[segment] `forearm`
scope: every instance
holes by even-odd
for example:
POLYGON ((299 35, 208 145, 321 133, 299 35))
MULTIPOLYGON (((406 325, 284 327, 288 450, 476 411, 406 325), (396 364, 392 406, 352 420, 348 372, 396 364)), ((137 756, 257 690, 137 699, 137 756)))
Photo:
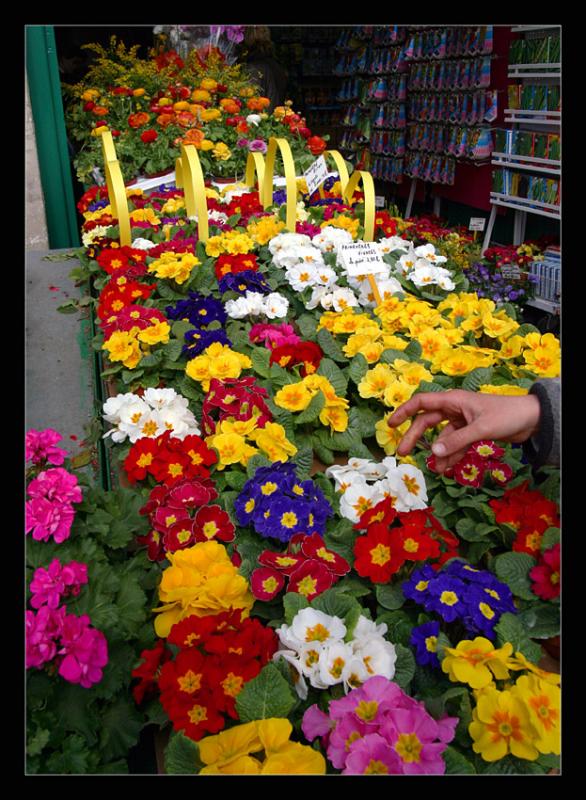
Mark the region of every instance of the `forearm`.
POLYGON ((538 431, 523 443, 524 454, 534 467, 539 467, 545 464, 559 466, 560 460, 560 426, 561 408, 560 401, 561 391, 560 378, 553 379, 542 379, 534 383, 530 390, 530 394, 536 395, 539 399, 541 411, 538 431))

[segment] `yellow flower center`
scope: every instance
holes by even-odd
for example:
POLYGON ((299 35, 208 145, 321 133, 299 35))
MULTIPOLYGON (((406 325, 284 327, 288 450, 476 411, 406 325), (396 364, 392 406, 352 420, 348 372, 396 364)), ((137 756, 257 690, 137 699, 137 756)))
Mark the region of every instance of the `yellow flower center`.
POLYGON ((419 548, 419 544, 415 539, 409 538, 405 540, 403 547, 406 551, 410 553, 416 553, 419 548))
POLYGON ((437 650, 437 636, 430 636, 425 638, 425 644, 427 651, 435 653, 437 650))
POLYGON ((298 518, 294 512, 285 512, 281 517, 281 525, 288 528, 293 528, 298 522, 298 518))
POLYGON ((244 508, 246 512, 247 513, 251 513, 255 507, 255 500, 251 497, 245 504, 244 508))
POLYGON ((472 481, 476 479, 479 473, 479 469, 474 465, 470 465, 470 466, 462 470, 462 474, 465 479, 472 481))
POLYGON ((484 603, 479 603, 479 609, 483 616, 488 619, 492 619, 495 615, 495 613, 489 605, 484 603))
POLYGON ((395 744, 395 750, 405 763, 419 762, 421 752, 423 745, 416 735, 417 734, 412 733, 410 734, 400 734, 396 743, 395 744))
POLYGON ((149 466, 153 460, 153 453, 143 453, 137 461, 137 465, 142 468, 149 466))
POLYGON ((304 495, 304 491, 302 487, 300 485, 296 484, 292 487, 292 491, 296 494, 300 496, 304 495))
POLYGON ((277 489, 277 484, 273 482, 267 482, 261 486, 261 491, 263 495, 268 496, 275 492, 277 489))
POLYGON ((201 688, 202 673, 195 674, 192 670, 187 670, 189 671, 177 679, 180 689, 187 693, 193 693, 197 691, 201 688))
POLYGON ((353 506, 353 507, 358 514, 360 516, 368 510, 373 506, 372 500, 368 498, 364 498, 361 495, 353 506))
POLYGON ((335 562, 335 555, 327 550, 325 547, 321 547, 316 551, 316 555, 321 558, 330 562, 335 562))
POLYGON ((206 707, 196 704, 188 711, 188 716, 191 722, 195 725, 207 720, 207 711, 206 707))
POLYGON ((560 579, 560 577, 559 572, 555 571, 551 574, 550 578, 550 582, 555 585, 559 583, 560 579))
POLYGON ((451 606, 455 605, 459 599, 455 592, 451 591, 444 591, 440 596, 440 602, 446 605, 451 606))
POLYGON ((273 593, 278 588, 278 583, 275 577, 272 576, 262 582, 262 587, 265 592, 269 593, 273 593))
POLYGON ((329 638, 330 634, 329 630, 325 626, 320 623, 318 623, 314 626, 306 629, 305 642, 318 641, 324 642, 329 638))
POLYGON ((358 717, 364 721, 369 722, 375 718, 378 710, 378 701, 367 701, 363 700, 355 707, 355 712, 358 717))
POLYGON ((237 696, 240 692, 244 683, 244 679, 240 676, 238 676, 231 672, 229 672, 225 679, 221 683, 224 693, 232 697, 237 696))
POLYGON ((427 588, 429 581, 425 581, 421 580, 416 584, 415 589, 418 591, 425 591, 427 588))
POLYGON ((305 658, 305 663, 307 667, 311 667, 318 662, 319 658, 319 652, 313 649, 306 652, 305 658))
POLYGON ((340 678, 344 667, 346 662, 343 658, 337 656, 332 663, 329 669, 330 674, 335 678, 338 679, 340 678))
POLYGON ((389 774, 388 768, 383 762, 379 760, 371 759, 363 774, 389 774))
POLYGON ((155 436, 157 429, 157 423, 154 421, 149 421, 142 427, 142 433, 146 436, 155 436))
POLYGON ((190 457, 193 465, 198 465, 202 463, 203 459, 201 455, 197 452, 193 450, 191 450, 187 452, 190 457))
POLYGON ((417 479, 413 477, 407 475, 403 475, 402 478, 404 484, 408 492, 416 496, 419 494, 420 488, 417 482, 417 479))
POLYGON ((363 737, 361 735, 358 731, 353 731, 348 737, 345 742, 345 751, 349 751, 351 744, 355 741, 363 737))
POLYGON ((177 537, 178 541, 182 544, 189 540, 189 539, 191 535, 191 531, 188 529, 183 529, 177 533, 177 537))
POLYGON ((213 538, 219 531, 218 525, 214 521, 210 521, 204 524, 203 529, 204 536, 209 539, 213 538))
POLYGON ((183 474, 183 466, 179 463, 172 463, 168 465, 168 470, 172 477, 176 477, 183 474))
POLYGON ((389 562, 391 558, 390 548, 380 542, 377 546, 370 550, 371 562, 374 564, 382 566, 389 562))
POLYGON ((309 575, 306 576, 299 582, 297 592, 307 597, 315 593, 317 585, 317 580, 309 575))

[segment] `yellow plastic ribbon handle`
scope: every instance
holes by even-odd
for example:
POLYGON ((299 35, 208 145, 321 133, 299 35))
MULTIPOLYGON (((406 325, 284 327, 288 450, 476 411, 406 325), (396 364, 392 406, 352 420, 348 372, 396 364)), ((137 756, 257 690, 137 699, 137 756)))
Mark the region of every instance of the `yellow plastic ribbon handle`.
POLYGON ((290 146, 287 140, 283 138, 270 137, 266 155, 264 177, 262 185, 261 201, 265 210, 273 203, 273 185, 275 158, 278 147, 281 154, 284 168, 286 183, 286 229, 291 232, 295 232, 296 224, 297 189, 295 166, 290 146))
POLYGON ((183 188, 183 177, 182 160, 180 157, 176 159, 175 166, 175 184, 177 188, 183 188))
POLYGON ((130 246, 132 242, 129 210, 123 176, 121 170, 110 131, 104 131, 102 135, 102 145, 104 160, 104 167, 109 199, 113 214, 118 220, 120 244, 130 246))
POLYGON ((327 156, 331 157, 335 164, 339 175, 341 185, 342 193, 344 193, 345 188, 350 180, 348 170, 341 154, 336 150, 326 150, 323 154, 327 161, 327 156))
POLYGON ((258 184, 259 194, 262 190, 265 171, 265 160, 260 152, 249 152, 246 165, 245 184, 253 190, 257 182, 258 184))
POLYGON ((187 216, 198 216, 198 237, 200 241, 206 242, 209 237, 208 211, 204 178, 197 150, 194 145, 181 145, 181 178, 183 185, 187 216))
POLYGON ((375 192, 374 183, 371 173, 364 171, 357 170, 353 172, 343 192, 343 196, 350 204, 360 181, 361 181, 364 193, 364 241, 374 241, 375 207, 375 192))

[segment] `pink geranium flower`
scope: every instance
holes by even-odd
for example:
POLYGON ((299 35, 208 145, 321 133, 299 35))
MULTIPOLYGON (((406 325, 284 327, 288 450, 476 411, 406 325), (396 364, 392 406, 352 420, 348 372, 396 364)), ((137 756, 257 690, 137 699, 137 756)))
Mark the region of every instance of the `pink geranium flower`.
POLYGON ((79 684, 85 688, 89 688, 103 678, 103 668, 108 662, 107 640, 102 632, 90 627, 90 619, 86 614, 79 617, 69 614, 65 618, 61 634, 61 646, 57 655, 62 656, 59 667, 59 674, 69 682, 79 684))
POLYGON ((40 473, 28 486, 27 492, 30 497, 42 497, 60 504, 67 503, 80 503, 82 500, 82 493, 76 477, 61 467, 56 467, 40 473))
POLYGON ((25 515, 25 533, 32 531, 33 540, 46 541, 52 536, 56 543, 61 543, 69 537, 75 513, 71 505, 55 503, 41 497, 36 497, 26 502, 25 515))
POLYGON ((50 661, 55 657, 57 650, 56 640, 59 636, 63 626, 63 622, 66 612, 64 607, 54 610, 45 605, 36 613, 27 609, 25 616, 25 635, 26 647, 25 664, 27 669, 34 667, 38 668, 50 661))
POLYGON ((49 565, 47 569, 40 567, 36 570, 29 587, 33 596, 31 600, 31 605, 36 608, 46 605, 53 609, 58 607, 62 597, 70 594, 75 595, 79 594, 82 585, 88 583, 87 565, 79 562, 72 561, 65 565, 61 565, 60 561, 56 557, 49 565))
POLYGON ((42 431, 37 431, 32 429, 27 432, 25 440, 25 457, 27 462, 30 461, 36 465, 46 461, 54 465, 61 465, 64 461, 67 455, 67 450, 55 446, 57 442, 61 441, 62 437, 55 429, 48 428, 42 431))

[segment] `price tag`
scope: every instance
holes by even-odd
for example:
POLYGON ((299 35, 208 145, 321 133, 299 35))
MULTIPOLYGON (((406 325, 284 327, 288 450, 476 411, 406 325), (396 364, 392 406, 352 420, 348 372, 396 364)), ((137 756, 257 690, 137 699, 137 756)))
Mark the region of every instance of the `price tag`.
POLYGON ((509 280, 520 280, 522 275, 521 268, 517 265, 507 264, 501 266, 500 271, 501 275, 505 278, 509 280))
POLYGON ((373 242, 354 242, 356 243, 342 244, 339 250, 339 255, 346 269, 348 276, 355 277, 362 275, 373 275, 387 272, 388 267, 383 260, 377 247, 373 242))
POLYGON ((328 168, 325 159, 323 155, 318 157, 308 169, 304 173, 309 195, 313 194, 321 185, 325 181, 329 174, 328 168))
POLYGON ((375 196, 375 207, 380 208, 384 208, 385 202, 385 197, 383 196, 375 196))
POLYGON ((486 218, 470 218, 469 230, 474 231, 484 231, 486 222, 486 218))

